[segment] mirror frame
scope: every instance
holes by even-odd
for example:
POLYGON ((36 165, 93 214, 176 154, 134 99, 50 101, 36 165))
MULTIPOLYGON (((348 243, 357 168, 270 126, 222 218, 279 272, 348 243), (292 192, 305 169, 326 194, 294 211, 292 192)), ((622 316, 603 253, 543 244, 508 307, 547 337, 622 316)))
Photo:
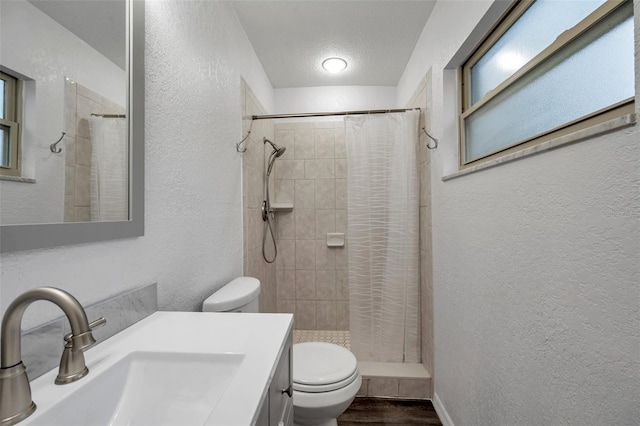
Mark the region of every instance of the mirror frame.
POLYGON ((98 222, 73 222, 49 224, 8 225, 0 226, 0 253, 37 249, 143 236, 144 232, 144 117, 145 78, 144 63, 145 37, 145 7, 144 0, 129 0, 127 5, 129 40, 128 39, 129 84, 127 113, 129 117, 130 166, 129 201, 130 221, 98 222))

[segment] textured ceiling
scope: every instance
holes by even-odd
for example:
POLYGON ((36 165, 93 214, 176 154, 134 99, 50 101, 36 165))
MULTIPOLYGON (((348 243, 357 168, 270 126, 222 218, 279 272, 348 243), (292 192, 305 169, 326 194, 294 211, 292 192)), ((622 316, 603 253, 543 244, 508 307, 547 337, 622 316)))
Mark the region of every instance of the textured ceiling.
POLYGON ((89 1, 67 0, 29 0, 29 2, 94 48, 124 70, 126 64, 126 0, 95 0, 89 1))
POLYGON ((435 3, 431 0, 396 1, 382 0, 346 0, 246 1, 234 0, 232 4, 274 88, 345 85, 371 85, 396 86, 435 3), (348 61, 348 68, 340 74, 330 74, 322 69, 321 64, 324 59, 334 56, 342 57, 348 61))

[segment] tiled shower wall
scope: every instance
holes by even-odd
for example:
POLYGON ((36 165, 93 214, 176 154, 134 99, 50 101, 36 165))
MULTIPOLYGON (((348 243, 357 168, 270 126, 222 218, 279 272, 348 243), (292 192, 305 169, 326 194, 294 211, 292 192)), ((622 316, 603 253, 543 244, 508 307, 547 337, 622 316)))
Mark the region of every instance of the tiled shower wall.
POLYGON ((275 162, 275 202, 294 203, 293 211, 276 213, 277 235, 279 253, 276 264, 277 311, 294 313, 294 328, 302 330, 349 330, 349 310, 346 235, 347 231, 347 168, 344 121, 340 120, 297 123, 275 123, 275 143, 286 148, 284 155, 275 162), (328 232, 345 233, 345 247, 328 247, 326 241, 328 232))
POLYGON ((64 144, 59 145, 63 150, 65 158, 65 185, 64 222, 91 221, 90 190, 92 147, 89 120, 90 114, 126 114, 125 108, 98 94, 80 84, 65 78, 65 130, 64 144))
MULTIPOLYGON (((429 70, 407 105, 408 108, 421 108, 419 147, 420 195, 420 288, 421 321, 420 325, 421 331, 421 343, 422 363, 428 372, 433 376, 433 319, 432 276, 432 248, 431 193, 431 171, 430 150, 426 148, 428 144, 434 144, 422 130, 423 126, 431 135, 431 70, 429 70)), ((430 397, 433 393, 433 382, 429 380, 426 396, 430 397)))
MULTIPOLYGON (((246 118, 255 115, 267 114, 266 112, 243 79, 242 83, 243 111, 243 137, 251 128, 251 132, 243 145, 247 149, 242 155, 243 163, 243 275, 254 277, 260 280, 261 286, 259 301, 260 312, 276 312, 276 268, 275 263, 268 264, 262 257, 262 244, 263 222, 261 216, 261 204, 263 200, 263 179, 266 157, 271 150, 266 151, 263 142, 263 136, 273 141, 274 135, 274 124, 269 120, 251 120, 246 118)), ((271 257, 273 244, 269 242, 267 253, 271 257)))

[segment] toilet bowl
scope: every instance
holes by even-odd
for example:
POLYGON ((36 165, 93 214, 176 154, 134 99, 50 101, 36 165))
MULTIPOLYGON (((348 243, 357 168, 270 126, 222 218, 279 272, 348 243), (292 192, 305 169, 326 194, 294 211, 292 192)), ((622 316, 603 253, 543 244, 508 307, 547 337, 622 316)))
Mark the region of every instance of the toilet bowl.
POLYGON ((354 399, 361 385, 362 380, 358 370, 355 356, 344 347, 329 343, 319 342, 306 342, 293 345, 293 387, 294 425, 337 426, 337 418, 347 409, 354 399))
MULTIPOLYGON (((319 426, 337 426, 337 419, 351 404, 362 383, 355 356, 346 348, 334 344, 321 342, 306 342, 293 345, 293 366, 292 370, 294 419, 294 426, 310 425, 319 426)), ((203 312, 258 312, 258 297, 260 290, 260 281, 250 277, 239 277, 228 283, 205 300, 202 307, 203 312)))

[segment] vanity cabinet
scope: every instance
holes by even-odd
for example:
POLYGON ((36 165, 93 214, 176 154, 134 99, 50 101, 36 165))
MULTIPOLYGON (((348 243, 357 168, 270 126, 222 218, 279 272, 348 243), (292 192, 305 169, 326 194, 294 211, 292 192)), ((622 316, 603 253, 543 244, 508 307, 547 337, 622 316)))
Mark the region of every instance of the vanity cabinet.
POLYGON ((293 399, 292 376, 292 331, 290 330, 285 343, 266 396, 262 404, 256 424, 258 426, 293 426, 293 399))

